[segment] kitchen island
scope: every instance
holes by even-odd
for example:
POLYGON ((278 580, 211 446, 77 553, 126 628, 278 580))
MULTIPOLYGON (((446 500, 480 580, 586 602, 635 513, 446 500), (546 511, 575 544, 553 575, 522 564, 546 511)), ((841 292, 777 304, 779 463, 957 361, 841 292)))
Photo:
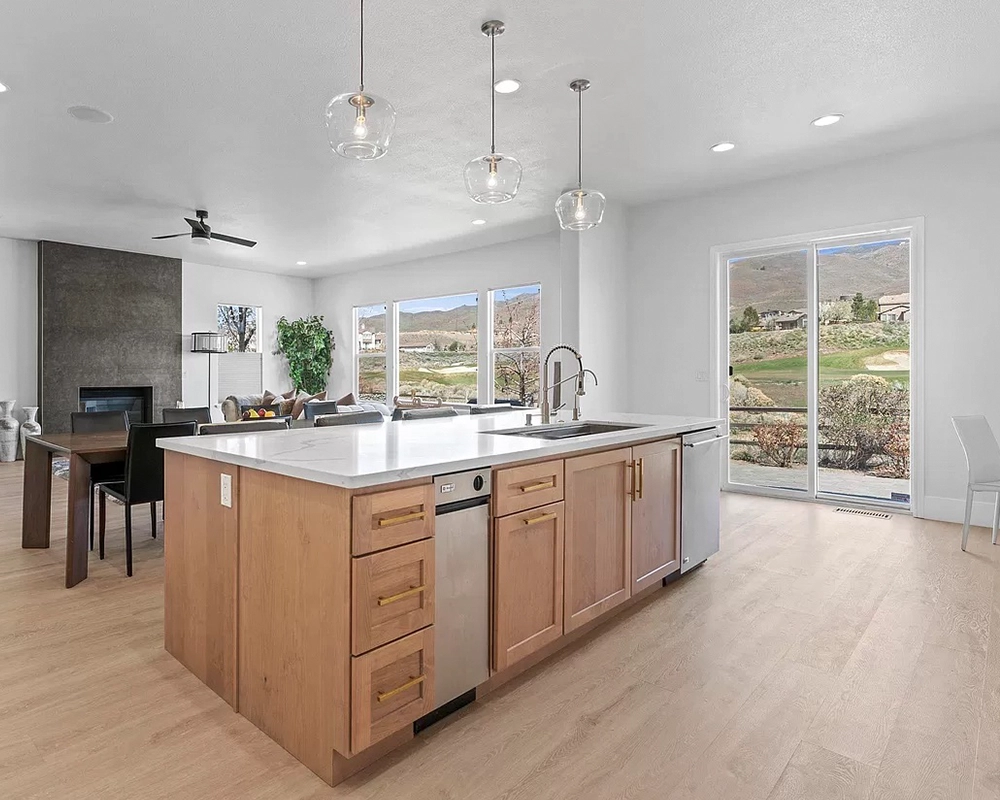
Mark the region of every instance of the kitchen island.
POLYGON ((536 664, 709 556, 718 542, 718 419, 614 414, 579 425, 526 426, 523 413, 160 440, 165 453, 165 648, 222 698, 331 785, 339 782, 409 739, 421 728, 536 664))

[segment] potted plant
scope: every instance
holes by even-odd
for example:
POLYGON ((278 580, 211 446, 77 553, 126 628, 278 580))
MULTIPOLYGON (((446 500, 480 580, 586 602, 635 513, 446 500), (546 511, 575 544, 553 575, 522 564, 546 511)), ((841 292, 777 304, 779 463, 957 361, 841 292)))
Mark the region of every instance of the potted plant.
POLYGON ((334 343, 332 331, 323 325, 324 317, 315 315, 290 321, 283 316, 277 321, 277 347, 276 354, 282 355, 288 361, 289 375, 296 392, 302 391, 313 395, 325 390, 332 365, 332 353, 334 343))

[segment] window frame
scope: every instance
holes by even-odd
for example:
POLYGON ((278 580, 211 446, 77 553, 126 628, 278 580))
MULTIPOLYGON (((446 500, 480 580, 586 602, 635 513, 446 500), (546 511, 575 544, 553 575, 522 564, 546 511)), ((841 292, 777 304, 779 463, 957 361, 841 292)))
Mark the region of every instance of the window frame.
POLYGON ((253 308, 256 312, 256 321, 257 329, 255 333, 256 343, 255 349, 243 351, 226 351, 229 352, 250 352, 260 354, 264 352, 262 339, 263 339, 263 306, 247 303, 239 303, 217 302, 215 320, 217 328, 225 339, 228 334, 219 327, 219 310, 223 307, 246 308, 253 308))
POLYGON ((353 392, 357 400, 361 402, 360 379, 360 360, 362 356, 383 356, 385 361, 385 377, 386 395, 383 401, 374 401, 389 404, 390 400, 395 394, 390 383, 390 360, 392 353, 390 346, 390 313, 391 303, 387 301, 354 306, 352 313, 353 325, 352 341, 353 359, 353 371, 352 380, 353 392), (386 324, 385 338, 386 347, 384 352, 372 351, 363 352, 360 347, 359 314, 360 310, 381 307, 383 308, 386 324))
MULTIPOLYGON (((487 403, 496 403, 496 380, 495 367, 497 355, 517 355, 529 353, 536 353, 539 361, 539 373, 541 369, 541 347, 542 313, 541 305, 542 293, 542 281, 534 282, 488 289, 488 351, 487 358, 488 380, 487 403), (498 293, 523 288, 537 287, 538 305, 538 333, 539 345, 528 347, 494 347, 495 330, 496 297, 498 293)), ((539 392, 542 390, 539 384, 539 392)))

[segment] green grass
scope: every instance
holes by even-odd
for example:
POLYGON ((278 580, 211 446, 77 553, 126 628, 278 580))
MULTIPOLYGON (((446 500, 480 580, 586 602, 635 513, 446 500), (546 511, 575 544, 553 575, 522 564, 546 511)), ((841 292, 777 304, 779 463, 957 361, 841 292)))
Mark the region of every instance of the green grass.
POLYGON ((399 372, 400 386, 418 384, 425 382, 443 386, 477 386, 477 373, 461 373, 445 374, 404 369, 399 372))

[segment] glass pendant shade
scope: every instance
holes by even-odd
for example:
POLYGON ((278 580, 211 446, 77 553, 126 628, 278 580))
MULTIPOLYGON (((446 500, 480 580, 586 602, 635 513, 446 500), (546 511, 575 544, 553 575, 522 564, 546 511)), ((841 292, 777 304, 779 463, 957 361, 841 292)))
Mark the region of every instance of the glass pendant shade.
POLYGON ((513 157, 500 154, 493 154, 472 159, 465 167, 465 182, 469 196, 478 204, 498 204, 508 202, 514 198, 518 190, 522 175, 522 168, 519 162, 513 157))
POLYGON ((387 152, 395 125, 395 110, 387 100, 368 92, 358 91, 341 94, 333 98, 327 106, 325 113, 328 140, 332 149, 340 156, 361 160, 371 160, 379 158, 387 152))
POLYGON ((561 228, 565 230, 578 231, 586 230, 597 226, 602 220, 606 202, 605 196, 599 191, 577 188, 565 192, 556 200, 555 208, 561 228))

